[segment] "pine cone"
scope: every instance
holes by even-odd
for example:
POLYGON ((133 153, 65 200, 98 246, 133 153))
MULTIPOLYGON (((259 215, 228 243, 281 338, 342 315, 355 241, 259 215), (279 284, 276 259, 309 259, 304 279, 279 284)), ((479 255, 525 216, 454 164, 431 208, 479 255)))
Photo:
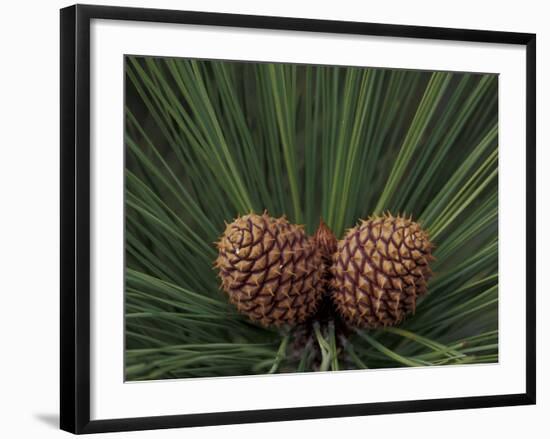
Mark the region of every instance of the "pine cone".
POLYGON ((227 226, 218 244, 219 254, 215 264, 219 269, 222 289, 227 293, 231 302, 235 304, 240 312, 265 326, 286 324, 293 325, 302 322, 314 313, 322 296, 323 284, 322 272, 324 268, 320 252, 306 235, 303 226, 292 225, 284 218, 273 219, 265 213, 262 215, 250 214, 238 218, 227 226))
POLYGON ((432 274, 428 264, 434 259, 431 254, 433 247, 426 232, 416 223, 404 217, 394 217, 388 214, 382 217, 372 217, 353 228, 349 229, 344 238, 338 242, 338 248, 333 256, 332 275, 332 298, 341 316, 351 325, 373 328, 398 324, 409 313, 415 313, 417 297, 427 293, 426 283, 432 274))

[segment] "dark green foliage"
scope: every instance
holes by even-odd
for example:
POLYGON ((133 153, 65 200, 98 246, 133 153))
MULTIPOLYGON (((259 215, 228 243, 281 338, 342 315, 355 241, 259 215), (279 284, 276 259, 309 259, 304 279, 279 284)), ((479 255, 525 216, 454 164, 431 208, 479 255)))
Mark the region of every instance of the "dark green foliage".
POLYGON ((258 373, 493 362, 498 360, 498 147, 497 76, 359 68, 126 57, 126 376, 130 380, 254 374, 258 373), (316 362, 311 343, 296 351, 293 335, 258 327, 236 312, 222 291, 212 265, 217 254, 213 243, 236 215, 267 209, 272 216, 287 215, 292 222, 305 224, 307 232, 314 233, 321 216, 339 237, 360 218, 385 211, 410 214, 428 230, 436 249, 428 295, 419 302, 416 313, 397 328, 359 331, 339 340, 333 326, 315 327, 314 340, 322 358, 316 362))

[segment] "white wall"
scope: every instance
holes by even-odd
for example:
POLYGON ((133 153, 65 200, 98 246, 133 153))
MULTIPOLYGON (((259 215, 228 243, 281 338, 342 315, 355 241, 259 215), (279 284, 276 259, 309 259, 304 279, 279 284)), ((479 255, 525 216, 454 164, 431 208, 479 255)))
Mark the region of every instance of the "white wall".
MULTIPOLYGON (((28 0, 3 4, 0 21, 0 146, 3 154, 0 158, 0 367, 0 432, 3 437, 58 437, 66 434, 57 431, 58 391, 58 237, 58 173, 58 63, 58 9, 70 2, 28 0)), ((543 297, 547 286, 543 280, 550 258, 540 250, 550 246, 550 235, 541 225, 550 221, 548 194, 550 187, 550 173, 542 174, 550 165, 549 153, 541 147, 548 142, 550 131, 547 122, 550 117, 550 88, 545 78, 550 77, 550 15, 541 0, 526 0, 519 2, 464 0, 447 3, 429 0, 372 2, 347 0, 311 2, 292 0, 262 2, 251 0, 123 1, 90 1, 90 3, 288 16, 530 32, 537 32, 538 58, 538 235, 538 350, 538 406, 323 420, 119 434, 111 437, 172 437, 207 438, 226 437, 259 438, 309 436, 319 438, 355 437, 456 438, 491 436, 496 437, 548 437, 550 429, 544 415, 550 414, 550 381, 543 371, 548 368, 550 324, 542 318, 549 310, 549 301, 543 297)))

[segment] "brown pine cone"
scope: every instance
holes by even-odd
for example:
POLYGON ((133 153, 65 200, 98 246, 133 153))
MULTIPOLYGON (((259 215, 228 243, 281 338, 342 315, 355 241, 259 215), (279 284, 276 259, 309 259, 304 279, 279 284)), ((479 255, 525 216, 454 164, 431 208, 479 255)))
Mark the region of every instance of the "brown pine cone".
POLYGON ((221 281, 221 287, 228 295, 231 302, 235 304, 240 312, 265 326, 286 324, 293 325, 304 321, 315 312, 322 295, 323 285, 322 273, 324 268, 320 252, 306 235, 303 227, 290 224, 284 217, 275 219, 265 213, 262 215, 250 214, 238 218, 227 226, 218 244, 219 254, 215 264, 218 268, 221 281))
POLYGON ((348 231, 343 239, 339 241, 337 251, 333 256, 332 275, 332 298, 340 314, 350 325, 373 328, 398 324, 407 314, 415 312, 417 297, 426 293, 428 280, 433 274, 428 264, 434 259, 431 254, 433 247, 426 232, 416 223, 409 219, 400 216, 395 217, 388 214, 382 217, 371 217, 348 231))

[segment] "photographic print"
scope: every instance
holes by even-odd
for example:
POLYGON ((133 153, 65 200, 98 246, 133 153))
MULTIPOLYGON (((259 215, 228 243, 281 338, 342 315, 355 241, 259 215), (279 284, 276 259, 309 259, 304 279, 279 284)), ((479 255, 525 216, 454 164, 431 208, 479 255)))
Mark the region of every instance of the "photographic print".
POLYGON ((498 76, 494 74, 159 57, 126 55, 125 60, 125 380, 135 381, 310 372, 326 372, 404 367, 429 367, 498 363, 498 76))

